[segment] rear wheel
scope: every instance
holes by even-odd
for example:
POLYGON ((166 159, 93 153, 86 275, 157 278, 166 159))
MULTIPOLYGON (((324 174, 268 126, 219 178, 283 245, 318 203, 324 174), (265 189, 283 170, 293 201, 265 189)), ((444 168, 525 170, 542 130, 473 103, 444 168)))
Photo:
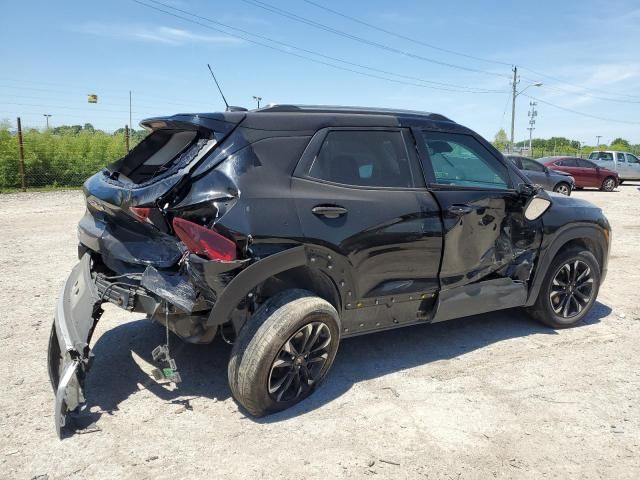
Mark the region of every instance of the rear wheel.
POLYGON ((600 281, 600 268, 596 259, 590 251, 578 248, 573 248, 558 254, 550 266, 545 276, 535 304, 528 309, 529 314, 539 321, 553 328, 566 328, 574 325, 584 318, 593 306, 599 289, 600 281))
POLYGON ((560 182, 554 187, 553 191, 560 194, 568 196, 571 194, 571 188, 569 184, 565 182, 560 182))
POLYGON ((240 332, 232 350, 228 371, 229 383, 234 398, 252 415, 259 416, 286 409, 307 397, 315 390, 325 377, 332 365, 339 345, 340 328, 339 317, 334 307, 326 301, 307 291, 295 289, 283 292, 271 298, 260 307, 240 332))
POLYGON ((614 190, 616 186, 616 182, 614 178, 612 177, 606 177, 601 186, 601 190, 605 191, 610 192, 614 190))

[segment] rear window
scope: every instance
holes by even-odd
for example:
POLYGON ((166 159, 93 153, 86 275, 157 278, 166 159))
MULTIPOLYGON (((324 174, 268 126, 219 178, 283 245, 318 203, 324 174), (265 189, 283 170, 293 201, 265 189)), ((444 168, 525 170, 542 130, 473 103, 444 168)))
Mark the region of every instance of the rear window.
POLYGON ((182 130, 160 129, 152 132, 146 137, 124 157, 110 166, 109 170, 118 174, 118 180, 125 183, 130 182, 138 184, 143 183, 167 171, 176 165, 181 167, 193 159, 206 143, 208 139, 200 137, 199 133, 194 130, 182 130))

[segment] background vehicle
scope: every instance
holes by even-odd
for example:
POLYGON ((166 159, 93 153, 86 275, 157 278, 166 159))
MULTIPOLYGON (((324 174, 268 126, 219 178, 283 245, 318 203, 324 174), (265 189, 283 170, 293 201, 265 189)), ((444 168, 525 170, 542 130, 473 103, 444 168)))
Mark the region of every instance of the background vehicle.
POLYGON ((502 155, 509 160, 529 178, 533 184, 537 184, 543 187, 545 190, 552 191, 566 195, 570 195, 575 185, 575 179, 569 174, 564 172, 551 170, 544 165, 532 159, 518 155, 509 154, 502 155))
MULTIPOLYGON (((80 263, 72 270, 58 301, 49 349, 49 373, 56 393, 55 420, 60 432, 67 414, 84 403, 83 384, 92 356, 89 344, 104 301, 148 315, 189 343, 209 343, 218 333, 234 345, 228 367, 229 384, 235 399, 252 415, 262 415, 290 407, 313 392, 329 372, 342 338, 415 324, 436 322, 513 307, 526 307, 535 318, 554 328, 568 327, 583 319, 593 305, 607 267, 610 226, 599 208, 579 199, 550 195, 536 187, 489 143, 474 132, 438 114, 346 107, 307 107, 279 104, 258 110, 153 118, 142 123, 154 131, 125 157, 88 179, 83 187, 88 210, 78 226, 80 263)), ((177 383, 180 379, 167 342, 153 350, 153 356, 161 365, 158 376, 177 383)))
POLYGON ((593 161, 596 165, 616 171, 619 175, 620 183, 625 180, 640 180, 640 160, 636 155, 627 152, 609 151, 595 151, 590 153, 589 160, 593 161))
POLYGON ((580 188, 591 187, 598 188, 605 191, 613 191, 620 183, 618 173, 612 170, 597 165, 589 160, 572 157, 544 157, 537 160, 550 169, 565 172, 571 174, 575 180, 575 187, 580 188))

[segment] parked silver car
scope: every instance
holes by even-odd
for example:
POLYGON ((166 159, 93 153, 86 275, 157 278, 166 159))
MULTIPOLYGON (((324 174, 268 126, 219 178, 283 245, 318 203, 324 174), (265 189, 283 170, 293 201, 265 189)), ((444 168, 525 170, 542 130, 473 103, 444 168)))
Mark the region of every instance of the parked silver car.
POLYGON ((569 174, 559 171, 551 170, 544 165, 532 159, 518 155, 510 154, 504 154, 503 156, 510 161, 529 178, 532 182, 541 186, 546 190, 563 194, 569 196, 575 187, 575 179, 569 174))
POLYGON ((640 180, 640 159, 636 155, 627 152, 609 151, 592 151, 589 156, 589 160, 593 161, 596 165, 618 172, 621 182, 625 180, 640 180))

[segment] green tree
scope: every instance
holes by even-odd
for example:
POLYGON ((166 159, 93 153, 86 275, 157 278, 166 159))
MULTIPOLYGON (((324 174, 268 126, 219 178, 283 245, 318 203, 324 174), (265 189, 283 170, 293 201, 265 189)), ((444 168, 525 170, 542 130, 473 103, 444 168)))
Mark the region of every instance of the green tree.
POLYGON ((623 138, 618 137, 613 140, 612 139, 611 145, 618 145, 628 149, 630 146, 630 145, 629 141, 623 138))
POLYGON ((504 129, 501 128, 496 134, 494 138, 493 145, 499 150, 504 150, 508 144, 509 140, 507 135, 504 129))

